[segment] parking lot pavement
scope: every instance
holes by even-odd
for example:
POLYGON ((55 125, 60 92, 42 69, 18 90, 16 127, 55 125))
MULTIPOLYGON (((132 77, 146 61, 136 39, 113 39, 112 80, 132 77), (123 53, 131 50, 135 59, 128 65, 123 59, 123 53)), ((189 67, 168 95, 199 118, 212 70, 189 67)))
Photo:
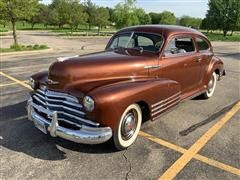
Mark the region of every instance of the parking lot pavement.
POLYGON ((174 109, 153 122, 147 122, 143 124, 138 138, 134 145, 124 151, 118 151, 114 150, 110 143, 98 145, 89 145, 77 144, 58 138, 53 138, 43 134, 35 128, 31 121, 27 120, 25 107, 30 89, 24 86, 25 82, 31 74, 42 70, 46 70, 51 63, 59 56, 72 55, 77 52, 71 52, 56 54, 46 54, 42 56, 37 56, 5 57, 1 64, 0 85, 0 90, 1 94, 0 99, 1 116, 0 125, 1 156, 0 177, 3 179, 7 178, 20 179, 40 178, 43 179, 47 178, 78 179, 155 179, 162 176, 167 172, 175 172, 175 179, 239 179, 240 174, 239 129, 240 112, 233 113, 233 117, 228 119, 212 138, 210 138, 196 154, 191 154, 191 148, 207 131, 214 132, 210 129, 223 119, 231 110, 240 99, 239 92, 240 73, 239 68, 239 54, 238 47, 230 44, 228 49, 228 44, 214 43, 215 47, 214 49, 223 60, 227 71, 227 75, 222 81, 218 82, 215 95, 211 99, 207 100, 195 99, 186 101, 182 103, 174 109), (187 156, 190 160, 180 167, 180 173, 172 170, 174 165, 182 156, 184 157, 190 153, 192 157, 187 156))

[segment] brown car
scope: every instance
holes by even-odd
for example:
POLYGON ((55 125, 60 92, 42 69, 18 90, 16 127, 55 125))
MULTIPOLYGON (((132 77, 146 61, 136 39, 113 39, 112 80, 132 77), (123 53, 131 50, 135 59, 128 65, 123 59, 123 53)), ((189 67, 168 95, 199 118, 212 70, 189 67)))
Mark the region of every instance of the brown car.
POLYGON ((216 85, 216 81, 220 79, 225 73, 222 62, 218 57, 214 56, 213 49, 207 37, 201 33, 193 29, 178 26, 156 25, 151 25, 147 26, 138 26, 126 28, 117 32, 110 40, 104 51, 87 55, 61 58, 50 66, 49 71, 38 73, 32 76, 30 80, 31 85, 34 90, 31 94, 31 97, 28 101, 28 115, 30 120, 34 121, 35 126, 46 134, 49 132, 51 136, 58 136, 78 143, 95 144, 102 143, 112 138, 117 149, 123 149, 133 144, 137 137, 142 122, 149 119, 154 120, 158 119, 161 114, 184 100, 196 97, 200 95, 204 98, 209 98, 213 95, 216 85))

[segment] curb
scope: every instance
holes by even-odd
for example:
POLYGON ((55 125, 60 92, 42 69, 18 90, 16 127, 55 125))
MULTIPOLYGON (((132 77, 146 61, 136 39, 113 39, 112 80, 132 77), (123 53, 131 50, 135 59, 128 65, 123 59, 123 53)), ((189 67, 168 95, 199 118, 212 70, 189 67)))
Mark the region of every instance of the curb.
POLYGON ((55 51, 51 48, 48 49, 38 50, 27 51, 13 52, 0 53, 0 57, 4 56, 19 55, 28 55, 35 54, 44 53, 51 52, 55 51))

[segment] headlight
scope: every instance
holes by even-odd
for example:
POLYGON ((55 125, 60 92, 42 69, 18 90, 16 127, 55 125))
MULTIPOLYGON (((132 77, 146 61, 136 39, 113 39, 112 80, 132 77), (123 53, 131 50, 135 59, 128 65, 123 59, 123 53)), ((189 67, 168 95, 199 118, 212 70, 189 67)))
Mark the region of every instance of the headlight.
POLYGON ((91 97, 87 96, 86 95, 83 99, 83 104, 85 109, 90 112, 94 110, 94 101, 91 97))
POLYGON ((34 79, 32 78, 30 78, 29 82, 28 82, 32 89, 35 89, 36 85, 36 83, 34 79))

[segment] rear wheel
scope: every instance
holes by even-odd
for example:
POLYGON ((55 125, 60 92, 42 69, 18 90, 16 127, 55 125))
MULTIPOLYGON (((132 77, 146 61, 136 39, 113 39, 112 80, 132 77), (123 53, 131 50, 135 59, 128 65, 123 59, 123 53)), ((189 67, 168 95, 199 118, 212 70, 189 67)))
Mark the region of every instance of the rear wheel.
POLYGON ((217 79, 217 75, 214 71, 213 73, 207 87, 207 90, 203 95, 204 98, 207 99, 213 96, 216 86, 217 79))
POLYGON ((122 150, 125 149, 134 143, 136 139, 140 129, 142 121, 142 115, 141 108, 136 104, 132 104, 126 109, 122 115, 116 131, 114 131, 113 138, 115 146, 118 150, 122 150))

